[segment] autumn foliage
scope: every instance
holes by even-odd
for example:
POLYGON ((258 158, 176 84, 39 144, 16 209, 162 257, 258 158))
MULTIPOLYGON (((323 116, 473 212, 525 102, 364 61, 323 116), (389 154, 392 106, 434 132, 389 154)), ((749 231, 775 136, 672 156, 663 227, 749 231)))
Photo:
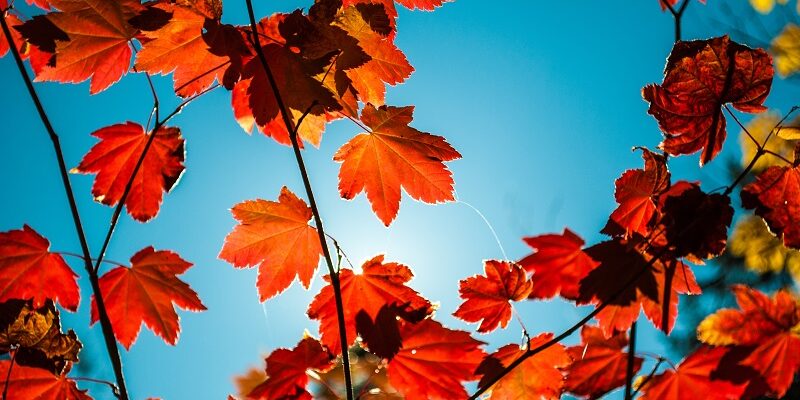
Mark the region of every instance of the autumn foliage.
MULTIPOLYGON (((69 198, 75 202, 66 172, 95 175, 90 196, 115 210, 100 255, 81 254, 92 291, 90 324, 100 323, 117 381, 109 384, 115 397, 127 399, 116 343, 131 350, 143 325, 170 345, 176 345, 181 331, 178 309, 197 312, 207 309, 199 296, 180 276, 193 266, 174 251, 147 246, 129 257, 131 262, 104 269, 103 256, 123 208, 142 224, 156 218, 164 198, 184 174, 186 139, 169 121, 198 96, 219 88, 229 91, 233 117, 248 135, 255 131, 294 151, 305 189, 275 188, 271 198, 243 200, 229 209, 236 224, 220 244, 219 257, 236 268, 258 268, 255 289, 262 303, 280 295, 296 281, 308 290, 322 260, 327 264, 323 283, 304 313, 320 327, 304 335, 293 349, 277 348, 266 356, 263 370, 249 375, 237 396, 243 399, 310 399, 324 377, 337 377, 340 398, 466 399, 556 399, 566 395, 594 399, 624 387, 627 398, 672 399, 703 397, 723 399, 786 395, 800 368, 800 300, 789 287, 770 294, 740 284, 731 288, 739 306, 717 310, 696 327, 700 346, 670 368, 660 368, 666 358, 636 351, 636 325, 641 313, 667 336, 677 325, 681 297, 701 295, 700 270, 727 250, 747 256, 758 236, 759 249, 770 248, 770 257, 800 267, 800 197, 800 134, 789 118, 770 120, 762 134, 740 125, 752 142, 745 165, 731 185, 710 191, 699 182, 677 179, 669 170, 670 157, 699 153, 701 167, 717 158, 741 112, 763 115, 776 70, 782 77, 798 71, 798 27, 790 24, 772 45, 785 51, 754 49, 725 36, 687 41, 677 40, 667 58, 662 82, 645 85, 641 94, 664 137, 658 149, 638 148, 644 165, 622 172, 613 184, 616 205, 601 231, 604 239, 589 244, 571 229, 522 238, 532 251, 514 260, 485 260, 482 273, 451 282, 463 301, 453 314, 480 334, 514 327, 514 303, 557 298, 592 311, 566 332, 528 332, 521 322, 522 340, 492 348, 471 332, 450 328, 437 321, 437 305, 413 288, 412 268, 402 263, 402 255, 376 255, 359 266, 342 267, 342 248, 325 232, 303 159, 321 145, 327 123, 346 118, 358 125, 358 132, 336 151, 332 161, 339 163, 338 192, 347 201, 364 193, 377 219, 388 228, 397 219, 403 194, 430 205, 456 200, 454 176, 447 164, 463 157, 446 139, 413 124, 414 106, 386 105, 386 89, 407 80, 414 69, 395 42, 397 7, 433 12, 444 0, 315 0, 307 9, 256 18, 248 1, 251 25, 223 24, 220 0, 34 0, 44 13, 28 18, 0 0, 4 12, 0 56, 13 53, 26 80, 26 61, 38 81, 77 83, 89 80, 90 94, 100 93, 129 74, 172 75, 174 94, 183 101, 172 113, 162 110, 153 87, 154 111, 150 121, 116 123, 91 132, 97 140, 72 170, 60 165, 69 198), (754 213, 729 236, 737 205, 754 213), (580 342, 571 346, 561 342, 580 330, 580 342), (366 380, 350 373, 365 370, 366 380), (741 182, 740 199, 733 195, 741 182)), ((72 368, 83 345, 72 330, 62 330, 59 309, 76 312, 80 298, 77 273, 40 233, 27 225, 0 232, 0 353, 0 386, 6 399, 90 399, 72 368)), ((689 0, 660 0, 661 7, 679 22, 689 0)), ((72 208, 77 233, 86 241, 76 209, 72 208)), ((56 134, 46 121, 56 152, 61 153, 56 134)))

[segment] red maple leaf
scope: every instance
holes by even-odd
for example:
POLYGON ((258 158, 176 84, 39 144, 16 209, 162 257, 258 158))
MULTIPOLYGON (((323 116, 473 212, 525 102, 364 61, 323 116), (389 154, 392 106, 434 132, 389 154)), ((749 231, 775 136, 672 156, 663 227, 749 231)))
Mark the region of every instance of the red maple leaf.
POLYGON ((562 234, 548 234, 522 239, 536 251, 520 260, 519 264, 529 272, 533 273, 532 280, 533 286, 529 297, 539 299, 551 298, 559 294, 565 298, 575 300, 579 295, 579 282, 592 270, 596 267, 597 263, 582 250, 584 243, 583 239, 566 227, 562 234))
MULTIPOLYGON (((554 400, 560 398, 565 384, 564 369, 568 368, 572 360, 564 346, 557 343, 528 358, 501 378, 489 388, 489 399, 501 400, 506 399, 515 399, 521 397, 554 400)), ((486 357, 478 368, 477 373, 483 376, 477 386, 484 387, 501 372, 513 362, 525 354, 526 349, 536 348, 552 339, 553 333, 543 333, 531 339, 525 349, 515 344, 506 345, 500 348, 494 353, 486 357)))
POLYGON ((44 306, 47 300, 52 300, 70 311, 76 311, 79 303, 80 293, 78 285, 76 281, 78 276, 66 263, 60 254, 49 252, 50 244, 48 240, 36 232, 27 224, 20 230, 13 230, 0 233, 0 303, 12 299, 32 299, 34 308, 40 308, 44 306))
MULTIPOLYGON (((398 326, 396 315, 415 322, 432 313, 433 309, 431 303, 405 284, 414 276, 407 266, 397 263, 383 263, 384 255, 379 255, 361 265, 362 273, 358 275, 349 269, 342 269, 339 275, 347 336, 350 345, 355 341, 357 332, 363 336, 370 336, 375 329, 381 329, 385 332, 397 332, 398 326), (382 310, 388 308, 393 309, 394 313, 390 314, 391 318, 379 318, 382 310), (368 319, 372 324, 364 323, 358 324, 359 315, 368 319)), ((320 321, 321 341, 337 355, 341 352, 336 306, 332 287, 329 283, 315 296, 307 311, 310 318, 320 321)), ((399 340, 391 341, 389 336, 396 338, 396 334, 391 334, 366 343, 372 352, 386 358, 391 358, 400 346, 399 340), (375 346, 379 346, 380 350, 376 351, 375 346)), ((330 278, 326 275, 324 279, 330 283, 330 278)))
POLYGON ((618 235, 629 237, 634 233, 644 236, 648 235, 652 227, 653 220, 657 214, 657 204, 658 196, 670 187, 670 174, 664 156, 642 148, 642 155, 645 165, 645 169, 635 169, 626 171, 615 182, 615 199, 619 205, 611 214, 607 223, 602 232, 611 235, 618 235))
POLYGON ((0 364, 0 387, 7 391, 7 400, 92 400, 85 391, 78 388, 75 381, 66 376, 66 371, 60 375, 56 375, 45 369, 25 366, 17 364, 12 365, 12 361, 2 360, 0 364))
POLYGON ((670 400, 695 397, 700 394, 705 398, 711 400, 729 400, 745 398, 754 398, 763 393, 763 385, 753 370, 735 365, 741 356, 741 352, 734 348, 701 346, 685 358, 674 370, 670 369, 641 384, 642 400, 670 400))
POLYGON ((698 326, 698 338, 705 343, 718 346, 728 345, 751 346, 749 355, 741 361, 742 365, 751 367, 762 375, 772 392, 780 398, 784 395, 791 384, 796 373, 800 368, 800 304, 788 291, 780 290, 771 298, 760 292, 742 285, 736 285, 732 289, 736 297, 740 310, 730 309, 722 309, 708 317, 698 326))
POLYGON ((119 80, 129 69, 132 53, 130 42, 138 32, 128 21, 144 9, 139 0, 49 0, 49 4, 61 11, 48 13, 44 17, 54 29, 42 29, 45 25, 35 19, 25 23, 29 27, 21 29, 26 38, 43 52, 41 61, 31 63, 38 80, 77 83, 91 78, 90 92, 95 95, 119 80))
POLYGON ((290 286, 293 280, 298 277, 303 286, 308 288, 317 267, 322 251, 317 230, 308 225, 313 213, 303 200, 299 198, 287 188, 283 187, 277 202, 258 199, 246 201, 235 205, 231 210, 234 217, 240 222, 226 238, 219 257, 239 268, 259 265, 257 286, 261 302, 273 297, 290 286))
POLYGON ((782 238, 783 242, 787 247, 800 248, 800 166, 787 167, 773 166, 759 174, 755 181, 745 186, 741 192, 742 206, 748 209, 754 209, 756 214, 764 218, 770 228, 777 236, 782 238))
MULTIPOLYGON (((110 206, 116 205, 121 199, 127 184, 142 153, 152 133, 146 133, 141 125, 133 122, 128 122, 101 128, 91 134, 101 140, 93 146, 72 172, 88 174, 97 174, 91 191, 97 201, 110 206)), ((164 192, 170 191, 178 181, 184 169, 184 141, 178 128, 164 127, 156 132, 151 144, 134 180, 125 203, 128 213, 135 219, 142 223, 158 215, 164 192)))
MULTIPOLYGON (((119 266, 105 273, 98 281, 115 337, 128 350, 136 340, 142 323, 172 346, 177 342, 180 329, 179 318, 174 308, 173 303, 180 308, 191 311, 202 311, 207 309, 190 286, 176 277, 189 269, 193 265, 172 252, 164 250, 157 251, 150 247, 146 247, 138 252, 130 259, 131 267, 119 266)), ((96 305, 93 298, 91 313, 92 324, 98 320, 96 305)))
POLYGON ((671 155, 692 154, 702 149, 700 164, 704 164, 711 160, 721 149, 726 136, 726 121, 720 108, 728 102, 742 112, 761 112, 767 109, 762 104, 770 90, 774 73, 770 56, 763 50, 750 48, 731 41, 727 36, 710 39, 676 43, 667 62, 664 81, 661 85, 648 85, 643 90, 643 96, 650 104, 649 113, 655 117, 666 137, 660 146, 671 155))
POLYGON ((499 326, 506 327, 511 318, 512 308, 510 301, 519 301, 526 299, 532 288, 532 283, 528 280, 525 270, 518 264, 504 261, 488 260, 484 262, 485 276, 477 275, 460 281, 459 294, 466 301, 460 305, 453 315, 467 322, 481 322, 478 331, 482 333, 490 332, 499 326))
POLYGON ((395 357, 388 363, 387 373, 391 386, 404 395, 406 400, 444 400, 468 397, 462 382, 476 380, 475 370, 486 355, 480 347, 483 343, 472 338, 468 332, 453 330, 444 327, 438 322, 426 318, 417 324, 403 323, 400 329, 400 335, 402 339, 402 347, 395 357))
MULTIPOLYGON (((567 369, 567 376, 565 384, 565 391, 592 399, 597 399, 609 392, 625 384, 628 354, 623 351, 628 345, 628 338, 625 332, 618 333, 609 338, 605 336, 600 328, 592 325, 583 325, 581 332, 581 345, 570 347, 566 350, 573 361, 567 369)), ((634 374, 640 369, 643 361, 640 357, 634 357, 634 374)))
POLYGON ((702 291, 697 284, 690 267, 673 258, 649 254, 642 245, 620 239, 598 243, 585 251, 600 264, 580 282, 579 304, 608 304, 596 317, 605 335, 609 337, 618 332, 627 330, 638 318, 641 308, 656 327, 668 333, 672 328, 677 316, 678 294, 698 294, 702 291))
POLYGON ((308 382, 307 370, 311 369, 323 372, 333 367, 332 361, 334 356, 315 339, 310 337, 305 337, 292 350, 281 348, 274 351, 266 358, 266 366, 267 380, 257 386, 247 395, 247 399, 270 400, 303 399, 311 399, 311 395, 305 389, 308 382))
POLYGON ((402 107, 382 106, 377 108, 367 103, 362 111, 361 120, 373 131, 357 135, 336 152, 334 160, 342 163, 339 175, 339 190, 342 197, 349 200, 365 190, 374 212, 387 227, 394 219, 399 209, 401 187, 414 199, 430 203, 436 203, 454 200, 454 181, 444 162, 456 160, 462 156, 442 137, 419 131, 407 125, 413 120, 413 106, 402 107))

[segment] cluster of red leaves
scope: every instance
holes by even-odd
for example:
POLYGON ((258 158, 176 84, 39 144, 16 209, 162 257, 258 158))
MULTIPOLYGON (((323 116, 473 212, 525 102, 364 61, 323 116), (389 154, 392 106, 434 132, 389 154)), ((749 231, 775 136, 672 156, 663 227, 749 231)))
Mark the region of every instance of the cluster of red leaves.
MULTIPOLYGON (((396 9, 393 0, 317 0, 305 15, 302 11, 275 14, 258 22, 258 38, 286 107, 298 126, 297 135, 306 142, 319 146, 326 123, 341 118, 359 119, 370 130, 353 138, 336 153, 335 160, 342 163, 339 188, 342 198, 352 199, 364 190, 378 218, 388 227, 398 213, 402 187, 414 199, 434 203, 454 200, 452 175, 444 163, 461 157, 443 138, 410 127, 413 108, 384 106, 385 86, 400 84, 414 71, 403 53, 394 45, 396 9)), ((257 126, 261 132, 281 143, 290 144, 290 133, 285 125, 271 85, 255 49, 249 26, 223 25, 221 0, 152 1, 142 4, 137 0, 54 0, 42 5, 50 12, 23 22, 14 17, 8 20, 20 38, 38 80, 76 83, 90 79, 90 93, 102 92, 128 73, 136 49, 132 72, 173 75, 175 94, 184 98, 199 95, 217 82, 230 90, 234 116, 247 133, 257 126)), ((149 148, 125 204, 130 215, 143 222, 157 215, 164 191, 169 191, 183 172, 183 139, 178 128, 162 128, 154 133, 132 122, 104 127, 93 134, 101 140, 84 158, 74 172, 98 174, 92 192, 97 200, 110 206, 118 203, 145 147, 149 148)), ((411 9, 432 10, 444 1, 403 1, 399 3, 411 9)), ((0 55, 7 53, 8 44, 0 41, 0 55)))
MULTIPOLYGON (((484 274, 463 279, 458 290, 464 301, 454 314, 486 333, 509 324, 514 302, 560 296, 579 305, 595 304, 598 326, 583 326, 581 345, 566 348, 544 332, 521 346, 509 343, 489 355, 468 332, 450 329, 433 320, 434 305, 407 285, 413 275, 408 267, 376 257, 364 263, 360 271, 339 270, 347 346, 357 343, 384 360, 389 384, 408 399, 466 398, 463 382, 476 381, 496 399, 520 397, 559 398, 563 392, 594 399, 624 384, 628 360, 626 332, 642 313, 667 334, 675 324, 679 294, 700 294, 692 269, 683 260, 698 264, 723 252, 733 213, 727 194, 705 193, 697 183, 671 180, 665 156, 701 152, 701 166, 721 151, 727 132, 723 108, 729 104, 743 112, 761 112, 774 75, 769 55, 723 38, 677 43, 668 60, 663 83, 643 88, 643 95, 665 136, 662 155, 643 149, 644 168, 626 171, 615 183, 617 206, 602 231, 609 239, 588 247, 572 230, 524 239, 536 252, 516 262, 487 260, 484 274)), ((234 116, 247 133, 256 128, 281 144, 291 144, 294 135, 318 147, 326 124, 341 117, 359 120, 367 129, 338 149, 333 160, 340 162, 339 189, 342 198, 352 199, 363 191, 379 219, 387 226, 397 217, 402 187, 411 197, 431 204, 454 199, 453 178, 445 163, 461 156, 444 138, 412 128, 413 108, 384 105, 386 85, 402 83, 414 70, 394 43, 397 11, 392 0, 318 0, 307 11, 273 15, 259 21, 257 31, 222 23, 222 4, 217 0, 157 0, 143 4, 136 0, 35 0, 48 13, 25 21, 10 17, 15 43, 0 42, 0 57, 13 45, 24 50, 38 81, 89 82, 91 94, 105 90, 127 73, 173 74, 175 94, 186 99, 219 84, 230 90, 234 116), (294 124, 285 124, 275 92, 280 92, 294 124), (275 88, 256 53, 263 52, 273 73, 275 88)), ((684 360, 676 370, 664 372, 640 384, 644 399, 680 398, 686 388, 707 388, 714 399, 785 393, 800 365, 800 305, 787 291, 773 297, 739 286, 735 290, 741 310, 721 310, 704 321, 697 332, 705 345, 684 360)), ((51 370, 0 362, 0 373, 12 394, 39 392, 43 398, 88 399, 66 375, 79 347, 73 334, 62 335, 56 315, 46 313, 56 303, 73 312, 80 301, 75 273, 38 233, 27 227, 0 234, 0 302, 13 300, 29 302, 5 328, 3 350, 24 347, 14 334, 19 315, 37 315, 45 328, 36 349, 51 359, 51 370)), ((88 152, 74 172, 97 174, 92 190, 95 199, 110 206, 123 202, 132 218, 143 222, 157 216, 164 193, 173 187, 184 171, 184 140, 178 128, 163 127, 159 120, 154 129, 131 122, 103 127, 92 134, 101 140, 88 152)), ((238 224, 225 240, 220 256, 237 267, 259 266, 257 286, 262 302, 282 292, 297 278, 308 288, 323 250, 318 230, 309 224, 312 209, 285 187, 277 201, 251 200, 232 207, 238 224)), ((130 266, 119 266, 100 276, 99 285, 117 340, 128 349, 135 342, 142 323, 170 344, 176 344, 180 328, 175 306, 196 312, 205 308, 195 292, 177 277, 192 265, 176 254, 147 247, 132 256, 130 266)), ((307 370, 330 371, 342 349, 331 277, 309 306, 307 316, 320 322, 320 341, 307 336, 293 349, 278 349, 267 357, 266 379, 247 395, 258 399, 310 398, 307 370)), ((791 166, 770 167, 742 191, 743 204, 763 217, 788 246, 800 247, 800 172, 797 159, 791 166)), ((443 0, 398 0, 406 8, 432 10, 443 0)), ((642 360, 634 356, 634 372, 639 370, 642 360)), ((93 301, 92 322, 99 317, 93 301)))
MULTIPOLYGON (((346 268, 340 272, 348 346, 358 341, 364 348, 385 360, 390 384, 407 398, 463 398, 462 381, 479 380, 479 387, 489 386, 491 398, 533 397, 558 398, 563 392, 594 399, 625 384, 628 361, 626 332, 643 311, 655 326, 668 334, 676 322, 679 294, 701 294, 688 261, 699 264, 724 252, 733 212, 728 194, 705 193, 696 182, 672 181, 665 155, 641 148, 645 167, 624 172, 616 182, 616 206, 602 232, 611 238, 584 249, 584 240, 567 228, 563 234, 549 234, 523 239, 536 251, 516 262, 486 261, 484 274, 461 280, 459 291, 464 301, 453 315, 467 322, 479 323, 478 332, 486 333, 507 325, 512 315, 512 302, 560 296, 577 304, 595 304, 598 326, 584 326, 581 345, 570 348, 550 342, 554 335, 544 332, 521 347, 511 343, 488 355, 481 355, 480 344, 463 332, 447 329, 432 320, 432 304, 406 285, 412 275, 407 266, 383 262, 383 255, 364 263, 361 275, 346 268), (421 348, 438 350, 420 356, 421 348), (454 359, 462 363, 456 370, 450 364, 454 359)), ((668 61, 664 84, 647 86, 643 93, 667 138, 662 146, 667 154, 688 154, 705 148, 701 161, 706 163, 720 150, 726 134, 722 108, 728 102, 741 111, 758 112, 771 86, 772 70, 769 56, 722 38, 678 43, 668 61)), ((391 192, 387 188, 395 177, 413 176, 417 171, 401 162, 389 163, 388 179, 372 182, 368 172, 353 167, 369 169, 388 148, 400 153, 405 147, 400 138, 416 138, 420 133, 408 127, 412 110, 388 107, 376 108, 367 104, 360 118, 374 131, 357 137, 338 151, 335 159, 343 162, 339 186, 345 198, 365 189, 377 214, 387 225, 395 215, 382 213, 372 196, 381 192, 383 203, 399 201, 399 185, 391 192)), ((680 397, 687 381, 724 385, 719 398, 785 391, 797 367, 783 373, 779 384, 764 385, 773 371, 745 374, 773 364, 775 357, 747 361, 744 347, 754 341, 735 348, 700 348, 674 372, 668 371, 640 384, 645 398, 662 399, 680 397)), ((328 283, 314 299, 307 314, 320 322, 321 341, 315 346, 327 361, 321 372, 333 366, 332 356, 341 352, 333 289, 328 283)), ((792 203, 777 204, 774 183, 764 176, 745 189, 758 209, 784 224, 786 233, 794 229, 786 210, 792 203)), ((449 173, 440 163, 458 156, 444 141, 425 136, 412 142, 416 148, 427 145, 428 159, 449 180, 449 173)), ((254 256, 251 263, 270 262, 269 252, 254 246, 237 256, 254 256)), ((297 229, 313 231, 308 212, 296 220, 297 229)), ((796 319, 780 326, 781 333, 798 329, 796 319)), ((784 170, 779 172, 785 185, 798 184, 784 170)), ((305 264, 316 266, 319 255, 313 252, 305 264)), ((234 231, 256 227, 237 216, 242 223, 234 231)), ((634 357, 633 372, 640 370, 643 359, 634 357)), ((230 235, 222 256, 229 259, 230 235)), ((297 385, 306 383, 306 376, 298 372, 297 385)), ((279 398, 260 394, 253 392, 251 398, 279 398)), ((280 267, 267 269, 275 274, 282 274, 280 267)), ((447 185, 439 193, 450 193, 447 185)), ((729 325, 722 332, 736 329, 729 325)))
MULTIPOLYGON (((9 399, 89 399, 85 392, 78 389, 74 381, 66 377, 82 346, 73 332, 61 333, 57 303, 69 311, 77 311, 80 294, 75 274, 60 254, 49 251, 50 242, 27 225, 22 229, 0 233, 0 344, 0 353, 15 353, 13 357, 15 363, 12 368, 9 361, 0 362, 2 373, 2 386, 8 385, 9 399)), ((107 272, 99 278, 99 285, 116 340, 129 349, 135 341, 142 323, 170 344, 176 344, 180 331, 179 318, 172 304, 189 311, 201 311, 206 309, 193 289, 175 276, 186 272, 192 265, 170 251, 157 251, 148 246, 131 257, 131 267, 120 266, 107 272)), ((98 320, 97 308, 93 299, 91 312, 92 324, 98 320)))

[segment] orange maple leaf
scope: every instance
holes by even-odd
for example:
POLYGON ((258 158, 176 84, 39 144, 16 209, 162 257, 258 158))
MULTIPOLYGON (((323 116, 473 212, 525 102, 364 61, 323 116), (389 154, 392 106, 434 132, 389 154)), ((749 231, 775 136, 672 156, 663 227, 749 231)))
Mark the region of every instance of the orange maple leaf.
POLYGON ((462 156, 442 137, 419 131, 407 125, 413 120, 413 106, 402 107, 382 106, 377 108, 367 103, 362 112, 361 119, 373 132, 358 134, 338 150, 333 159, 342 164, 339 174, 339 192, 344 199, 351 199, 365 190, 374 212, 387 227, 394 219, 399 211, 401 186, 412 198, 429 203, 436 203, 454 200, 454 181, 444 162, 457 159, 462 156))
POLYGON ((771 298, 760 292, 742 285, 736 285, 732 289, 736 297, 740 310, 730 309, 722 309, 703 320, 698 327, 698 339, 707 344, 718 346, 728 345, 751 346, 750 354, 740 363, 759 372, 777 397, 782 397, 788 389, 800 366, 800 304, 790 293, 784 290, 779 291, 771 298))
POLYGON ((298 277, 303 286, 308 288, 317 267, 322 250, 317 230, 308 225, 313 213, 306 203, 287 188, 283 187, 277 202, 258 199, 246 201, 235 205, 231 210, 235 219, 240 222, 226 238, 219 257, 239 268, 259 265, 257 283, 256 282, 261 302, 273 297, 290 286, 293 280, 298 277))
POLYGON ((34 19, 25 23, 29 29, 22 28, 23 35, 44 53, 42 62, 32 63, 37 80, 78 83, 91 78, 90 93, 95 94, 104 90, 117 81, 129 70, 132 53, 130 42, 139 31, 128 22, 144 9, 139 0, 49 0, 50 5, 61 11, 47 13, 43 18, 49 21, 48 25, 34 19), (45 26, 55 27, 55 29, 41 29, 45 26))
MULTIPOLYGON (((501 378, 489 388, 489 399, 501 400, 506 399, 515 399, 521 397, 554 400, 560 398, 563 390, 565 379, 563 370, 571 364, 571 358, 563 345, 557 343, 528 358, 501 378)), ((500 348, 485 359, 478 368, 477 372, 483 376, 477 386, 485 388, 488 382, 526 352, 526 348, 522 348, 515 344, 509 344, 500 348)), ((531 339, 527 348, 536 348, 552 339, 553 333, 543 333, 531 339)))
POLYGON ((173 72, 175 93, 183 97, 192 96, 211 86, 215 80, 222 83, 230 61, 229 57, 211 52, 214 42, 227 39, 219 22, 222 10, 220 1, 210 1, 197 3, 183 2, 176 4, 158 3, 151 6, 151 10, 155 10, 172 15, 167 23, 155 30, 143 30, 143 46, 136 56, 135 68, 139 71, 154 74, 166 74, 173 72))

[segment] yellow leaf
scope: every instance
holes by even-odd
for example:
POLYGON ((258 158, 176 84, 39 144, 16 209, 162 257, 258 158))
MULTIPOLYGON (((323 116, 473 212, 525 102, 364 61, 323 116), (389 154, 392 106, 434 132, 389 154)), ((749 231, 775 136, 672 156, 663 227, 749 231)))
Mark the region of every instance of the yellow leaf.
MULTIPOLYGON (((770 13, 773 9, 775 5, 776 1, 774 0, 749 0, 753 8, 760 13, 765 14, 770 13)), ((788 0, 778 0, 777 2, 781 4, 786 4, 788 0)))
MULTIPOLYGON (((769 134, 776 126, 780 121, 780 117, 777 113, 771 112, 758 115, 747 124, 747 130, 759 143, 763 143, 769 134)), ((780 155, 790 160, 794 158, 794 143, 783 138, 773 135, 767 143, 765 149, 780 155)), ((740 135, 740 142, 742 150, 742 166, 748 165, 756 154, 757 148, 755 144, 743 130, 740 135)), ((785 165, 785 162, 774 156, 768 154, 759 158, 753 168, 754 173, 760 171, 774 165, 785 165)))
POLYGON ((789 22, 785 27, 781 33, 772 40, 770 52, 773 54, 775 67, 780 76, 785 77, 797 73, 800 69, 800 27, 789 22))
POLYGON ((781 138, 787 140, 796 140, 800 139, 800 127, 796 126, 790 126, 786 127, 782 127, 778 130, 777 135, 781 138))
POLYGON ((763 220, 759 217, 751 215, 746 217, 738 222, 729 240, 728 249, 733 255, 744 258, 745 267, 755 272, 762 274, 771 272, 778 273, 786 269, 794 278, 796 282, 800 282, 800 251, 789 249, 784 246, 781 240, 775 237, 768 229, 763 220))

